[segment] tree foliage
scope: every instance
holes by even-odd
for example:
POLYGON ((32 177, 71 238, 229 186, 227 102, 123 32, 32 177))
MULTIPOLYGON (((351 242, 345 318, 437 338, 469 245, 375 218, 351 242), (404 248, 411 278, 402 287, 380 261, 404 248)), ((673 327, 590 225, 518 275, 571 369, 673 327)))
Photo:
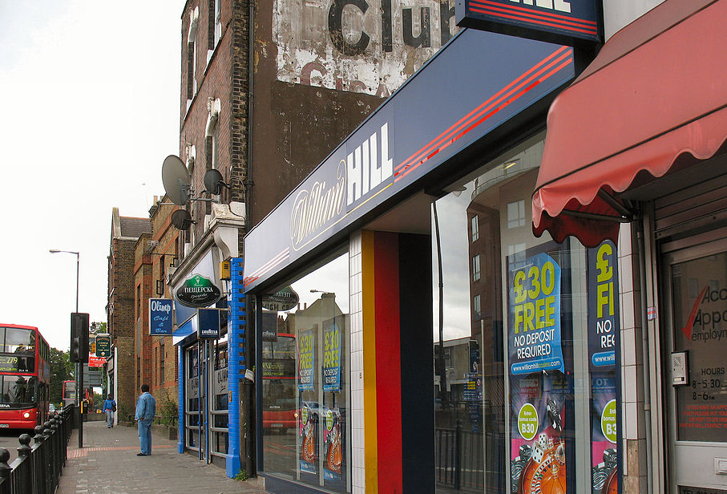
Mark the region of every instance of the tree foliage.
POLYGON ((51 375, 50 392, 50 401, 54 403, 60 403, 62 400, 62 385, 63 381, 72 379, 73 364, 69 361, 69 353, 55 348, 50 348, 50 371, 51 375))
POLYGON ((102 333, 107 333, 107 323, 105 322, 92 322, 90 326, 90 333, 95 334, 99 333, 104 334, 102 333))

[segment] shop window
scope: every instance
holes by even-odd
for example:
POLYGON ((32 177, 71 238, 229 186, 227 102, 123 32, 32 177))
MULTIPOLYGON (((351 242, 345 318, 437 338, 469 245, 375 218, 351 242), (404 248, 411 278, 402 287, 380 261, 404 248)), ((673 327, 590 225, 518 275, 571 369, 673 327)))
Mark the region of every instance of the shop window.
POLYGON ((520 227, 525 226, 526 222, 525 211, 525 204, 523 199, 518 201, 507 203, 507 216, 508 228, 516 228, 520 227))
POLYGON ((263 433, 263 470, 267 474, 325 489, 330 492, 351 492, 350 387, 348 373, 350 356, 349 343, 349 328, 348 255, 344 254, 288 285, 281 286, 272 294, 276 300, 297 300, 289 305, 262 302, 262 327, 258 332, 262 337, 263 433))
POLYGON ((228 393, 229 389, 228 384, 228 360, 227 341, 217 341, 213 347, 213 356, 214 360, 213 365, 214 371, 212 387, 213 394, 213 398, 211 406, 213 429, 211 429, 212 439, 211 445, 213 454, 223 455, 227 453, 229 438, 228 429, 228 393))
MULTIPOLYGON (((443 256, 443 328, 440 340, 438 329, 439 306, 434 307, 433 359, 443 362, 435 366, 434 387, 435 445, 435 484, 437 493, 463 492, 529 494, 536 492, 575 492, 578 485, 590 485, 595 493, 613 492, 617 482, 618 433, 615 422, 617 405, 618 294, 615 245, 607 242, 594 248, 586 248, 572 238, 559 245, 546 236, 538 239, 531 234, 525 210, 537 177, 541 144, 535 140, 481 169, 478 178, 464 185, 465 193, 448 195, 438 200, 439 222, 442 252, 459 254, 443 256), (575 392, 575 382, 591 383, 588 392, 575 392), (589 411, 590 420, 576 420, 577 411, 589 411), (473 242, 477 216, 479 242, 473 242), (517 160, 517 169, 510 164, 517 160)), ((432 288, 435 297, 439 288, 437 279, 432 288)))
POLYGON ((200 398, 200 385, 199 344, 194 344, 185 349, 186 355, 185 390, 186 407, 185 410, 185 432, 187 440, 187 447, 194 451, 199 451, 201 435, 201 428, 200 426, 203 422, 203 414, 204 410, 200 398))

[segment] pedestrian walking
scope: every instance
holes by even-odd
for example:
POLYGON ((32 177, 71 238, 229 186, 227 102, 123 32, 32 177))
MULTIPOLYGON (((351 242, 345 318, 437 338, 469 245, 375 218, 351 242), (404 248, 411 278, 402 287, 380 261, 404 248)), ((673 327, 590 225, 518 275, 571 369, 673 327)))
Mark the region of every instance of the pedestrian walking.
POLYGON ((114 414, 116 411, 117 406, 112 394, 108 394, 107 399, 103 403, 102 410, 106 415, 106 422, 107 428, 112 428, 114 424, 114 414))
POLYGON ((151 427, 156 411, 156 399, 149 393, 149 384, 142 384, 141 389, 142 393, 137 400, 135 419, 138 423, 138 432, 140 443, 140 452, 136 456, 147 456, 151 455, 152 440, 151 435, 151 427))

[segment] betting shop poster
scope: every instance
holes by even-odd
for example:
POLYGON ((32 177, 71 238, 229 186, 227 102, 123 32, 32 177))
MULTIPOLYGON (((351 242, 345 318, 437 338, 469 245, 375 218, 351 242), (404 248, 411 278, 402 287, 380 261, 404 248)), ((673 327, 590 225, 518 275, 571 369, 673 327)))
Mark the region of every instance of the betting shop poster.
POLYGON ((301 330, 298 335, 297 342, 298 366, 298 388, 300 392, 314 390, 315 384, 315 358, 316 336, 313 330, 310 329, 306 330, 301 330))
POLYGON ((569 387, 564 372, 561 332, 561 267, 555 259, 544 252, 529 256, 512 256, 508 258, 509 358, 511 420, 511 489, 514 494, 562 494, 567 492, 565 426, 565 404, 569 387))
POLYGON ((341 330, 335 318, 329 320, 324 324, 323 339, 323 388, 324 392, 339 392, 341 389, 341 369, 342 345, 341 330))
MULTIPOLYGON (((343 440, 344 430, 343 417, 339 408, 330 408, 326 407, 323 412, 323 445, 324 449, 323 468, 324 479, 327 484, 341 481, 342 477, 343 449, 343 440)), ((328 319, 323 324, 323 357, 322 368, 323 390, 327 393, 340 393, 342 383, 342 330, 339 324, 343 324, 343 317, 328 319)), ((334 395, 336 400, 341 399, 334 395)))
POLYGON ((318 470, 318 429, 320 417, 318 415, 318 409, 315 403, 303 402, 301 410, 298 434, 298 443, 300 447, 299 467, 301 472, 317 474, 318 470))
POLYGON ((617 448, 617 422, 616 353, 619 346, 618 278, 616 246, 610 241, 605 241, 596 247, 588 249, 587 255, 588 261, 588 328, 589 366, 591 374, 591 448, 592 494, 615 494, 618 489, 617 448))
POLYGON ((325 456, 323 466, 324 479, 327 481, 336 481, 341 480, 342 476, 343 450, 343 425, 341 411, 337 408, 327 408, 324 413, 324 420, 323 439, 325 456))
MULTIPOLYGON (((299 465, 301 471, 315 474, 318 470, 318 442, 319 410, 316 402, 303 401, 300 410, 298 437, 298 443, 300 447, 300 458, 299 465)), ((317 349, 317 333, 312 329, 306 329, 298 331, 297 342, 298 391, 302 393, 315 390, 316 363, 315 358, 317 349)))

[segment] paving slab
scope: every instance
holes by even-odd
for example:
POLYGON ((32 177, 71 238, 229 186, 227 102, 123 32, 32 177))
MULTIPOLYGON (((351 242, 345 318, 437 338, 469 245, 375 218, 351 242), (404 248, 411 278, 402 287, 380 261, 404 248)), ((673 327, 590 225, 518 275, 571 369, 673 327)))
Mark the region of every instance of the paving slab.
POLYGON ((212 494, 265 494, 260 479, 237 481, 226 477, 224 469, 206 464, 190 454, 178 454, 176 442, 153 435, 152 455, 141 457, 135 455, 140 451, 136 428, 121 425, 108 429, 104 422, 86 422, 84 426, 84 448, 78 449, 78 432, 74 430, 69 444, 68 457, 57 494, 122 494, 155 493, 184 494, 189 493, 212 494))

